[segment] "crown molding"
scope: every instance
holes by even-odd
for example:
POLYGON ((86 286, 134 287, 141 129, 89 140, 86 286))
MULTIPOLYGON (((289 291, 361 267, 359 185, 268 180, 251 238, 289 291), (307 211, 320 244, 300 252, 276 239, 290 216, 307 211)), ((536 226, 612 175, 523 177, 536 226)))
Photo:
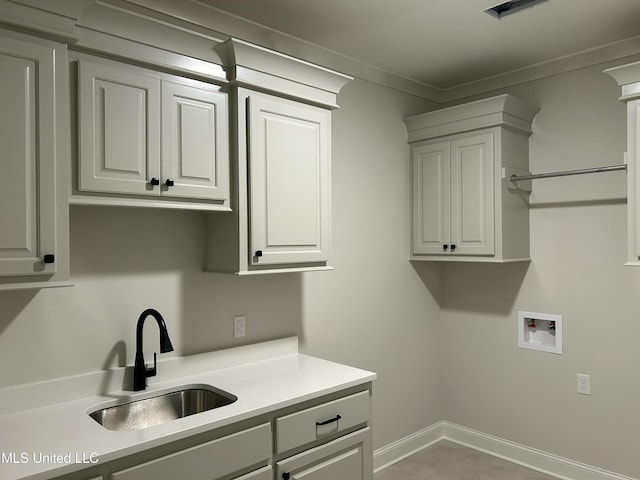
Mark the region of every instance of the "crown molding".
POLYGON ((217 83, 226 83, 226 74, 221 66, 222 62, 214 47, 226 39, 215 32, 206 31, 195 26, 187 25, 177 19, 118 0, 94 1, 83 10, 76 24, 76 41, 69 45, 71 49, 134 60, 143 65, 159 66, 178 72, 187 73, 205 80, 211 80, 217 83))
POLYGON ((450 102, 480 94, 482 94, 541 79, 591 66, 640 54, 640 35, 616 42, 547 61, 502 74, 478 80, 446 89, 441 89, 438 102, 450 102))
POLYGON ((183 22, 215 32, 224 37, 245 41, 331 70, 362 79, 422 98, 442 103, 439 99, 442 94, 441 90, 426 84, 384 70, 378 67, 255 23, 228 13, 196 0, 187 0, 179 2, 172 0, 123 0, 124 3, 140 6, 178 19, 183 22))
POLYGON ((117 36, 136 41, 139 32, 135 29, 123 29, 95 16, 87 15, 93 11, 119 10, 155 26, 159 32, 162 25, 170 35, 160 38, 158 47, 170 51, 186 48, 187 52, 177 52, 214 63, 222 62, 214 51, 214 46, 232 38, 251 43, 309 63, 441 104, 452 102, 505 89, 512 86, 537 80, 598 64, 640 54, 640 35, 501 74, 448 88, 440 88, 390 72, 375 66, 236 16, 208 5, 199 0, 71 0, 61 2, 46 0, 0 0, 0 22, 43 32, 49 36, 77 41, 80 28, 89 29, 114 29, 117 36))
POLYGON ((613 77, 617 82, 621 88, 622 93, 620 100, 626 101, 635 100, 640 98, 640 61, 604 70, 605 73, 613 77))
POLYGON ((73 41, 76 37, 75 25, 82 10, 95 0, 76 0, 65 8, 60 10, 56 10, 57 2, 44 2, 40 0, 0 0, 0 22, 8 26, 16 26, 36 31, 45 36, 58 41, 73 41), (72 8, 73 4, 77 8, 72 8))
POLYGON ((185 21, 240 39, 337 71, 438 103, 447 103, 475 96, 601 63, 626 57, 640 53, 640 36, 633 37, 494 76, 448 88, 440 88, 384 70, 378 67, 241 18, 205 4, 198 0, 176 2, 172 0, 127 0, 128 3, 133 3, 157 10, 185 21))
POLYGON ((278 92, 283 95, 310 101, 317 104, 333 109, 338 108, 336 96, 344 85, 353 79, 353 77, 295 58, 235 38, 231 38, 217 47, 223 61, 229 80, 233 83, 251 88, 260 85, 261 89, 278 92))
POLYGON ((502 126, 528 135, 532 133, 531 124, 539 108, 528 104, 513 96, 505 94, 501 95, 408 117, 404 119, 408 134, 408 142, 413 142, 461 132, 498 126, 502 126))

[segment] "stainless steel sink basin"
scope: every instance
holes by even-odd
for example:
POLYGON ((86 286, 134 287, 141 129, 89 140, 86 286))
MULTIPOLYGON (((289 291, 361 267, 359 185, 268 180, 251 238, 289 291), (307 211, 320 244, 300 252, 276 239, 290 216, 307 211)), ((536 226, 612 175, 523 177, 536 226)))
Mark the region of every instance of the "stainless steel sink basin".
POLYGON ((186 387, 180 387, 160 392, 155 392, 145 397, 136 396, 125 403, 103 405, 89 412, 90 416, 105 428, 115 431, 126 431, 137 430, 145 428, 228 405, 236 401, 237 397, 231 394, 206 385, 195 385, 186 387))

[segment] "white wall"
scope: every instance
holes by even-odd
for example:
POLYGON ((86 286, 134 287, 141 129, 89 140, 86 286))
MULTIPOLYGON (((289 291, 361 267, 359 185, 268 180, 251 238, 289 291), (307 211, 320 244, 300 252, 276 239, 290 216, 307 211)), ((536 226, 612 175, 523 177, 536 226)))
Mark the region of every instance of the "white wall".
MULTIPOLYGON (((74 206, 71 210, 71 268, 74 287, 17 292, 0 292, 0 383, 1 387, 133 363, 135 351, 135 326, 139 314, 147 307, 157 308, 164 316, 176 352, 168 355, 199 353, 238 344, 233 338, 233 314, 246 314, 249 322, 246 343, 298 334, 300 327, 300 281, 293 275, 276 276, 266 279, 240 277, 202 272, 204 232, 202 214, 182 211, 74 206)), ((154 351, 158 351, 158 332, 153 321, 145 323, 145 358, 151 358, 154 351)))
MULTIPOLYGON (((623 266, 626 258, 626 177, 624 171, 586 176, 534 181, 530 213, 532 263, 528 265, 450 265, 444 269, 443 334, 443 378, 444 418, 449 421, 551 453, 640 479, 637 400, 640 396, 638 332, 640 309, 640 269, 623 266), (564 355, 558 355, 517 348, 517 310, 562 314, 564 322, 564 355), (576 373, 591 374, 592 396, 576 394, 576 373)), ((621 163, 626 140, 626 106, 617 100, 620 91, 615 81, 601 72, 608 65, 600 65, 511 88, 508 92, 541 107, 530 142, 532 172, 565 170, 621 163)))
MULTIPOLYGON (((337 100, 342 107, 333 117, 333 233, 332 262, 336 271, 244 277, 202 272, 204 238, 202 213, 181 211, 75 206, 71 208, 71 268, 75 287, 22 292, 0 292, 0 388, 7 386, 133 363, 135 351, 135 323, 142 309, 154 306, 164 315, 176 352, 168 355, 197 353, 242 344, 233 338, 232 315, 247 314, 246 343, 299 334, 303 352, 376 371, 374 416, 376 448, 441 419, 439 384, 440 308, 423 282, 438 294, 439 271, 428 268, 416 272, 408 262, 409 198, 408 146, 402 117, 426 110, 428 103, 360 80, 347 85, 337 100)), ((150 359, 158 344, 157 330, 150 321, 145 328, 145 357, 150 359)))

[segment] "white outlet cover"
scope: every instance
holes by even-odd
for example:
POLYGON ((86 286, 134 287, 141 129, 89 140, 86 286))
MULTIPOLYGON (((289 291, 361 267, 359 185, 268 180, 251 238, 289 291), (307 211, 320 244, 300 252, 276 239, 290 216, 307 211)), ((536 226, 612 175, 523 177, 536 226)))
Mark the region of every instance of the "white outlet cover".
POLYGON ((577 373, 577 393, 585 395, 591 395, 591 382, 590 375, 577 373))
POLYGON ((234 316, 234 337, 237 338, 244 337, 246 333, 246 316, 242 315, 234 316))

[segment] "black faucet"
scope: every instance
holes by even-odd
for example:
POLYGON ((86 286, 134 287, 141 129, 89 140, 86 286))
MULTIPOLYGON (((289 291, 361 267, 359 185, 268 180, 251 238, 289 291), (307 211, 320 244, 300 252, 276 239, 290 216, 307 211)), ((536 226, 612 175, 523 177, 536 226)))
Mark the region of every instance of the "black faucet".
POLYGON ((136 338, 136 349, 133 386, 134 391, 144 390, 147 385, 147 377, 155 376, 157 371, 156 368, 156 354, 154 351, 154 364, 152 369, 146 367, 143 355, 143 327, 145 319, 150 315, 154 317, 158 324, 160 332, 160 352, 165 353, 173 351, 173 347, 169 338, 164 319, 159 312, 154 309, 147 309, 142 312, 137 321, 136 338))

